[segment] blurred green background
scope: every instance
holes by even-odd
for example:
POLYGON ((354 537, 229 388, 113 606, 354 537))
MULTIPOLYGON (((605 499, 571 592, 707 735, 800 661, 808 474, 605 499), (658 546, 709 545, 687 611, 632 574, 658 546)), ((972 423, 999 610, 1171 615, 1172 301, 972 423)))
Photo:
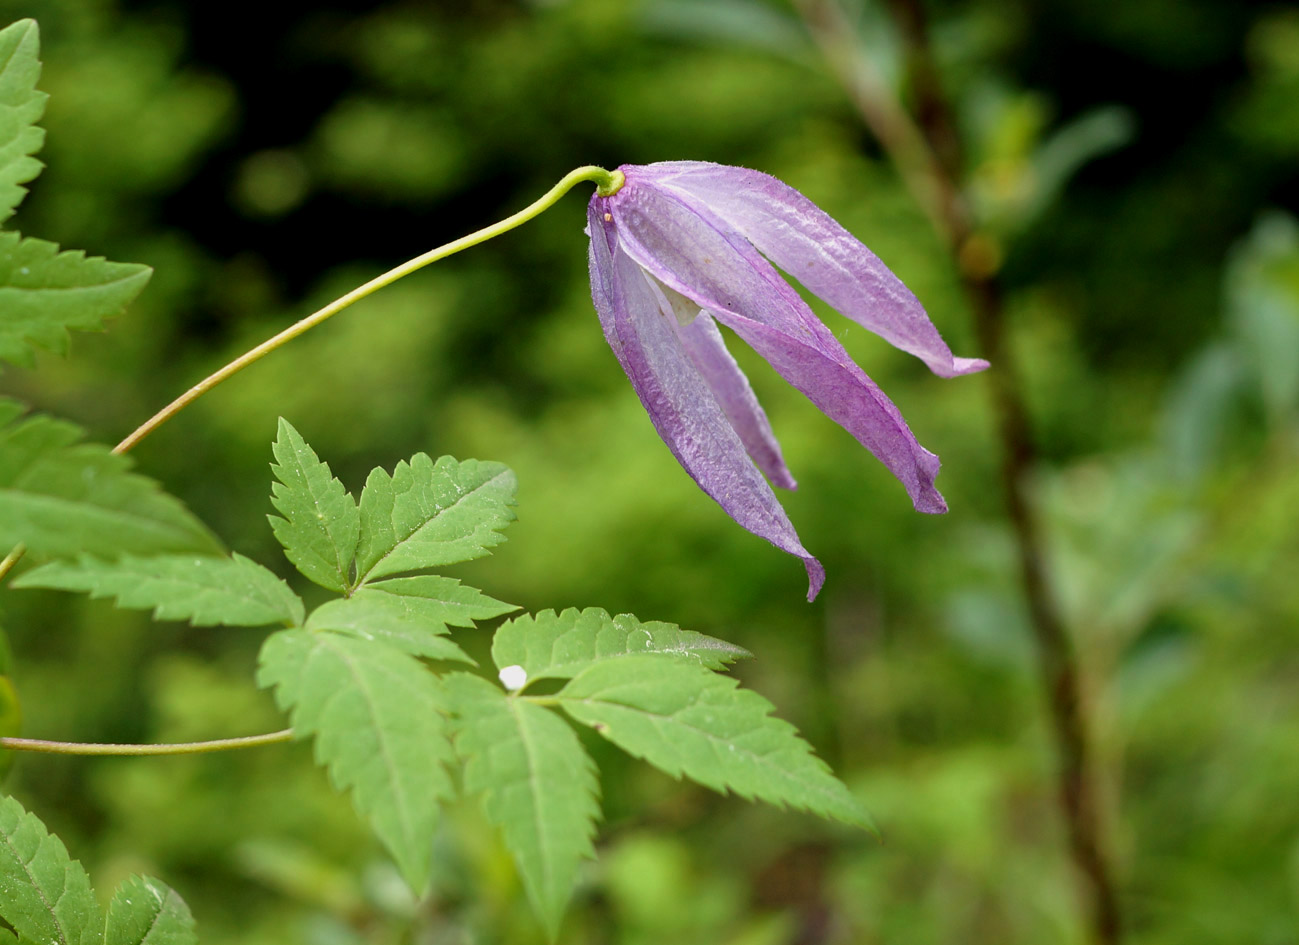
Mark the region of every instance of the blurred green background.
MULTIPOLYGON (((496 555, 455 573, 524 608, 598 606, 725 637, 758 654, 736 672, 797 724, 878 818, 883 840, 677 784, 596 744, 607 824, 561 935, 572 944, 1081 943, 1084 928, 1055 799, 1054 764, 995 474, 999 460, 984 377, 945 381, 828 310, 825 319, 943 461, 948 516, 917 516, 897 483, 848 436, 736 344, 802 487, 784 505, 830 579, 812 606, 799 563, 738 528, 690 482, 658 439, 600 335, 586 283, 583 192, 521 229, 389 288, 220 388, 137 449, 139 466, 185 499, 237 550, 288 573, 265 521, 276 416, 288 417, 349 486, 418 450, 508 462, 521 480, 519 520, 496 555)), ((955 0, 930 5, 935 49, 969 154, 968 188, 999 272, 1044 457, 1034 488, 1046 511, 1055 580, 1086 671, 1108 818, 1132 943, 1299 943, 1299 223, 1299 6, 1208 0, 955 0)), ((275 3, 0 0, 3 21, 34 15, 42 25, 48 164, 15 222, 27 234, 157 269, 145 296, 107 334, 76 337, 71 359, 3 373, 0 388, 113 442, 198 378, 292 320, 383 269, 522 207, 574 166, 691 158, 762 168, 802 190, 862 238, 915 290, 958 355, 977 355, 955 268, 797 17, 781 0, 465 0, 314 4, 306 15, 275 3)), ((375 842, 299 745, 215 756, 147 760, 22 757, 6 785, 84 860, 101 889, 138 869, 161 875, 191 903, 206 943, 539 943, 508 855, 469 802, 451 813, 438 844, 434 895, 414 904, 375 842)), ((29 736, 75 740, 173 742, 280 728, 271 700, 250 682, 259 634, 161 624, 69 595, 24 591, 2 595, 29 736)), ((883 6, 846 1, 861 61, 906 96, 897 34, 883 6)))

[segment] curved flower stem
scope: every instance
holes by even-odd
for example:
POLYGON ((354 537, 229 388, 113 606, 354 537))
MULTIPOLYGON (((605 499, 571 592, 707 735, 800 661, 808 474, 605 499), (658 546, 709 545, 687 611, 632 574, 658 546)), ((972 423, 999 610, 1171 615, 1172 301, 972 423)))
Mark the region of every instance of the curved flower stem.
POLYGON ((138 744, 80 743, 9 737, 0 737, 0 749, 7 750, 79 755, 139 756, 191 754, 214 752, 285 742, 291 740, 293 733, 290 728, 280 731, 258 735, 188 743, 160 744, 138 744))
POLYGON ((1005 324, 1002 298, 992 270, 977 251, 979 236, 960 189, 962 163, 955 121, 930 52, 925 12, 920 0, 889 0, 889 6, 905 40, 918 121, 913 119, 845 39, 853 32, 835 0, 795 0, 803 18, 906 184, 941 236, 948 241, 973 311, 982 354, 994 365, 989 374, 1002 449, 1002 491, 1018 551, 1021 584, 1037 646, 1040 676, 1059 758, 1058 793, 1072 857, 1087 892, 1090 938, 1098 945, 1117 945, 1123 937, 1121 912, 1098 801, 1088 715, 1078 657, 1052 588, 1038 511, 1030 497, 1029 482, 1037 457, 1028 413, 1005 324))
POLYGON ((607 196, 616 193, 623 183, 623 173, 592 166, 584 166, 571 171, 544 195, 524 209, 496 223, 429 251, 396 267, 349 292, 255 347, 196 384, 122 440, 114 449, 114 453, 123 453, 135 446, 146 436, 200 396, 246 367, 358 301, 429 264, 498 236, 532 219, 553 205, 576 184, 585 181, 596 182, 600 195, 607 196))

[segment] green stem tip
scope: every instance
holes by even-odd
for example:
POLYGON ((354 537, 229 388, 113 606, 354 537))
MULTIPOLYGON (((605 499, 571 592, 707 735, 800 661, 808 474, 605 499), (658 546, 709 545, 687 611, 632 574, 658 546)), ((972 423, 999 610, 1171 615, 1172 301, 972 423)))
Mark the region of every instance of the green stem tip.
POLYGON ((594 178, 597 185, 597 194, 601 197, 610 197, 617 193, 625 183, 625 175, 621 170, 607 171, 597 168, 606 176, 602 178, 594 178))

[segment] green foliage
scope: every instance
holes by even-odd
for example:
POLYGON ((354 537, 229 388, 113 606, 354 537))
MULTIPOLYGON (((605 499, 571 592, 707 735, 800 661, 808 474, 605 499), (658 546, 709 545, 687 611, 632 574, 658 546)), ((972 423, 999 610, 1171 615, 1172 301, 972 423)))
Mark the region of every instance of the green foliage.
POLYGON ((0 544, 8 547, 21 543, 40 555, 69 556, 82 552, 97 555, 194 551, 208 553, 220 551, 219 542, 203 524, 176 499, 160 490, 153 481, 130 471, 131 461, 101 445, 80 442, 83 432, 72 423, 42 416, 19 420, 23 408, 12 400, 0 398, 0 544))
POLYGON ((569 726, 548 709, 507 694, 478 677, 456 672, 445 679, 451 703, 457 715, 455 748, 464 765, 463 785, 467 794, 480 794, 488 819, 501 829, 518 866, 528 896, 554 940, 582 860, 595 858, 592 840, 600 814, 595 767, 569 726))
POLYGON ((594 663, 576 675, 557 696, 565 711, 632 755, 640 757, 676 778, 684 775, 714 790, 734 792, 742 797, 795 807, 869 829, 871 820, 849 792, 787 722, 769 716, 773 705, 755 693, 738 688, 738 681, 685 662, 640 654, 594 663))
POLYGON ((663 622, 641 622, 629 613, 612 617, 600 608, 583 610, 569 609, 557 614, 553 610, 519 617, 502 624, 493 639, 492 657, 498 667, 521 666, 528 681, 542 678, 569 679, 593 663, 634 653, 650 653, 681 658, 710 669, 720 669, 731 662, 752 655, 741 647, 663 622))
POLYGON ((111 262, 76 251, 60 252, 55 244, 8 232, 0 233, 0 308, 6 315, 0 322, 0 360, 31 366, 33 346, 64 355, 68 347, 67 329, 102 330, 104 319, 121 313, 148 283, 152 271, 146 266, 111 262))
POLYGON ((235 552, 231 557, 187 555, 161 555, 144 558, 130 555, 109 562, 83 554, 74 562, 52 562, 32 570, 14 582, 14 587, 38 587, 87 592, 93 597, 114 597, 122 608, 153 609, 155 620, 188 620, 193 626, 257 626, 280 623, 292 626, 301 625, 305 613, 301 600, 284 582, 262 566, 235 552))
POLYGON ((0 224, 8 219, 27 192, 21 185, 34 179, 41 172, 42 164, 32 156, 40 150, 45 134, 36 124, 43 113, 47 96, 35 89, 40 74, 39 49, 39 31, 35 20, 25 19, 0 30, 0 224))
POLYGON ((187 906, 177 893, 159 881, 150 877, 131 876, 120 885, 109 904, 103 945, 190 945, 197 942, 193 919, 187 906))
POLYGON ((0 914, 14 929, 23 940, 61 945, 91 945, 100 939, 103 919, 88 877, 81 865, 70 858, 62 842, 49 834, 38 818, 28 812, 12 797, 0 800, 0 888, 5 892, 0 904, 0 914))
POLYGON ((109 906, 106 924, 87 875, 80 863, 70 858, 61 840, 50 835, 37 816, 26 811, 13 797, 0 798, 0 917, 18 933, 17 942, 64 945, 193 945, 197 942, 193 920, 184 901, 171 889, 154 878, 131 876, 119 886, 109 906))
POLYGON ((274 534, 283 547, 286 556, 304 576, 326 588, 340 592, 349 587, 350 571, 359 533, 359 513, 354 499, 288 422, 280 417, 278 436, 272 448, 278 464, 271 466, 279 481, 272 484, 272 503, 284 517, 269 516, 274 534))
POLYGON ((357 584, 400 573, 437 567, 482 557, 503 540, 499 532, 515 518, 512 509, 516 487, 515 475, 503 465, 470 460, 460 463, 444 456, 435 463, 426 454, 418 453, 407 462, 399 463, 390 477, 382 468, 371 471, 360 499, 360 530, 356 566, 357 584))
MULTIPOLYGON (((392 287, 222 388, 148 442, 139 460, 243 552, 270 565, 277 544, 261 521, 264 431, 277 411, 298 420, 356 496, 369 468, 423 450, 505 458, 526 488, 508 556, 455 568, 455 576, 532 610, 594 602, 739 641, 762 657, 744 675, 830 758, 885 829, 886 844, 757 805, 720 804, 692 785, 673 785, 590 736, 610 829, 562 932, 575 945, 769 945, 819 936, 892 945, 1018 945, 1085 941, 1040 723, 1040 696, 999 495, 987 397, 956 392, 849 329, 842 339, 944 462, 940 483, 953 511, 931 520, 896 507, 853 441, 820 422, 760 364, 738 350, 802 486, 785 501, 832 576, 817 606, 802 605, 800 576, 712 508, 664 450, 592 323, 577 194, 525 230, 392 287)), ((999 279, 1043 452, 1044 533, 1094 703, 1131 945, 1287 941, 1294 936, 1299 720, 1294 341, 1274 306, 1285 300, 1299 122, 1299 16, 1285 5, 1140 0, 1096 15, 1085 4, 931 5, 939 83, 951 95, 969 169, 965 195, 996 227, 1007 262, 999 279), (1074 165, 1123 131, 1116 101, 1132 116, 1137 142, 1072 175, 1074 165), (1162 429, 1189 451, 1174 469, 1162 429)), ((525 204, 581 157, 603 163, 696 157, 765 169, 804 191, 867 243, 915 291, 959 354, 977 354, 950 258, 873 144, 791 4, 601 1, 501 4, 385 4, 260 23, 253 58, 239 18, 198 17, 180 0, 144 5, 51 0, 42 87, 54 93, 44 177, 22 209, 24 229, 103 256, 151 261, 159 271, 120 330, 93 341, 94 356, 6 372, 5 390, 97 431, 125 431, 200 375, 413 248, 459 235, 525 204), (706 36, 664 35, 668 9, 727 22, 706 36), (243 182, 260 174, 267 216, 244 226, 243 182), (592 122, 591 102, 618 102, 592 122)), ((435 843, 433 901, 417 906, 318 773, 277 749, 128 764, 22 756, 6 785, 58 814, 93 875, 121 872, 126 848, 160 875, 180 879, 212 945, 440 939, 535 945, 542 939, 509 858, 470 803, 445 809, 435 843)), ((178 741, 279 726, 269 697, 246 686, 255 634, 185 635, 185 647, 163 646, 138 615, 48 595, 8 594, 4 604, 30 733, 178 741)), ((845 56, 865 47, 884 80, 908 81, 886 5, 851 3, 855 28, 833 37, 845 56)), ((477 633, 446 635, 487 665, 477 633)))
MULTIPOLYGON (((529 697, 463 672, 440 677, 415 657, 472 662, 446 633, 517 609, 441 575, 417 575, 374 581, 314 609, 303 628, 273 633, 262 647, 258 680, 289 713, 297 737, 314 736, 317 756, 340 789, 349 789, 414 890, 425 890, 439 806, 453 794, 447 767, 460 757, 466 793, 481 795, 488 819, 502 830, 534 907, 554 938, 583 859, 593 857, 592 837, 599 815, 595 769, 571 728, 541 702, 558 702, 574 717, 676 777, 683 773, 712 788, 798 807, 865 826, 867 817, 788 724, 769 718, 770 704, 713 671, 749 653, 739 647, 667 624, 591 609, 517 617, 498 628, 491 653, 498 668, 525 672, 525 680, 575 677, 556 698, 529 697), (447 718, 454 716, 455 752, 448 738, 447 718), (647 742, 646 726, 660 732, 660 742, 647 742)), ((456 563, 486 554, 511 518, 514 475, 501 465, 417 455, 388 478, 380 469, 371 473, 360 503, 359 577, 456 563)), ((344 583, 354 564, 346 550, 356 507, 304 440, 282 421, 276 449, 280 482, 277 538, 319 575, 344 583)))
POLYGON ((444 719, 445 701, 439 681, 414 658, 387 645, 327 631, 287 630, 270 635, 262 649, 258 683, 275 687, 277 703, 290 713, 296 737, 315 736, 316 757, 327 766, 336 787, 353 790, 357 809, 368 818, 412 887, 421 894, 428 886, 432 845, 439 803, 452 795, 452 785, 444 766, 454 758, 444 719))
MULTIPOLYGON (((73 251, 60 253, 56 244, 0 232, 0 325, 0 360, 26 365, 33 364, 33 346, 64 354, 68 346, 68 329, 101 330, 104 319, 120 313, 148 282, 151 270, 147 266, 115 263, 73 251)), ((34 88, 40 73, 38 28, 34 20, 22 20, 0 31, 0 223, 8 219, 26 194, 23 185, 38 176, 43 165, 33 157, 43 144, 44 132, 35 124, 43 113, 47 96, 34 88)))

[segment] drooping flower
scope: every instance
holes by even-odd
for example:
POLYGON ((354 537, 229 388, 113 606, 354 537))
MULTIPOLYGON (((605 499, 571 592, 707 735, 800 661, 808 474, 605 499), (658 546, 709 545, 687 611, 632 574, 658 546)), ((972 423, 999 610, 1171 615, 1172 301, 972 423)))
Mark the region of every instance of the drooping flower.
POLYGON ((833 307, 897 347, 922 359, 934 373, 947 378, 987 368, 987 361, 954 357, 914 295, 856 238, 798 191, 762 172, 702 162, 671 162, 622 168, 625 184, 610 196, 594 195, 588 208, 592 296, 607 339, 662 439, 697 484, 743 527, 803 560, 809 577, 809 601, 820 591, 825 569, 804 547, 768 482, 789 489, 796 488, 765 414, 724 342, 717 323, 733 331, 782 376, 866 447, 902 482, 918 512, 941 513, 948 507, 934 485, 939 458, 920 446, 895 406, 854 362, 834 336, 771 264, 779 267, 833 307))

